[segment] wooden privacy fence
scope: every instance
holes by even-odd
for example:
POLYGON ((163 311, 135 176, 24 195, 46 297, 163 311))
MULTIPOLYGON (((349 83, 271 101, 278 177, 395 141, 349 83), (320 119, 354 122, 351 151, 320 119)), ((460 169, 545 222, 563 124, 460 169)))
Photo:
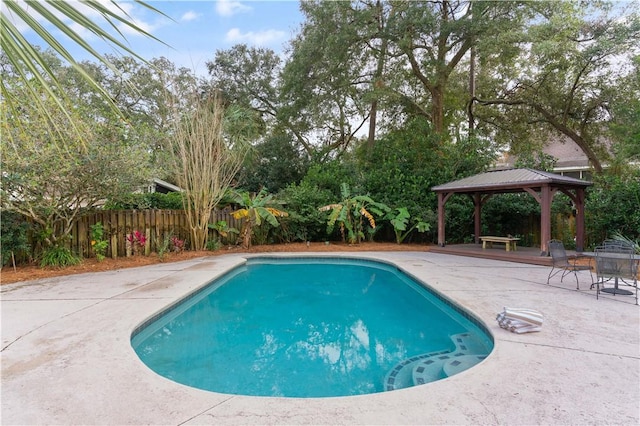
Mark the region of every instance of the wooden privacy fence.
MULTIPOLYGON (((153 252, 158 252, 167 238, 174 236, 186 242, 185 248, 189 248, 190 232, 186 212, 182 210, 106 210, 93 212, 78 219, 73 226, 70 245, 71 250, 84 257, 91 257, 95 255, 91 242, 91 227, 99 222, 102 223, 104 232, 103 239, 108 241, 107 257, 116 257, 130 255, 132 249, 127 247, 127 236, 136 231, 145 236, 144 254, 148 255, 153 252)), ((229 210, 216 210, 212 213, 209 223, 213 224, 222 220, 226 221, 228 226, 239 229, 240 223, 232 217, 229 210)), ((209 237, 215 237, 215 231, 209 230, 209 237)))

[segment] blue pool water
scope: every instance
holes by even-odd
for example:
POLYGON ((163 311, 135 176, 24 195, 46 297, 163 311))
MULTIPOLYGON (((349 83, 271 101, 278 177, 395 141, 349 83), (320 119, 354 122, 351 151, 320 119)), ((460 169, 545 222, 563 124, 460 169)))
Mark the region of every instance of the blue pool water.
POLYGON ((487 332, 461 310, 445 302, 393 266, 366 260, 330 258, 254 258, 163 313, 153 321, 137 329, 132 336, 132 345, 141 360, 152 370, 174 381, 197 388, 224 393, 264 396, 307 397, 344 396, 373 393, 411 386, 447 377, 480 362, 492 349, 493 343, 487 332))

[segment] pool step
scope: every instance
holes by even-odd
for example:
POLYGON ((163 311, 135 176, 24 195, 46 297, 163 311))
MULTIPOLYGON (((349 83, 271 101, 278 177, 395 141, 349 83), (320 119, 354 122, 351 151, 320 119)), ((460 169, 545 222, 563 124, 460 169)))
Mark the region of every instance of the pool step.
POLYGON ((437 351, 419 355, 403 360, 387 373, 384 380, 384 390, 389 391, 431 382, 459 373, 477 364, 487 356, 487 349, 482 342, 469 333, 463 333, 450 336, 456 347, 454 351, 437 351))
POLYGON ((427 383, 457 374, 477 364, 481 361, 486 358, 486 355, 466 355, 458 351, 457 353, 449 354, 433 357, 421 362, 413 368, 412 374, 413 384, 418 385, 427 383))
POLYGON ((430 353, 420 355, 404 360, 396 365, 394 368, 389 371, 385 377, 384 383, 385 385, 384 390, 389 391, 414 386, 413 376, 412 374, 414 367, 420 363, 420 361, 427 359, 433 356, 449 353, 449 351, 442 351, 438 352, 430 353))

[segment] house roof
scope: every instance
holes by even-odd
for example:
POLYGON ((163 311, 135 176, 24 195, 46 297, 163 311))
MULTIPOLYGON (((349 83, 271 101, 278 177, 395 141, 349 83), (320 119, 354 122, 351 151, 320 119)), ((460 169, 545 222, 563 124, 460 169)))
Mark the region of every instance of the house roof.
POLYGON ((512 169, 496 170, 490 171, 478 174, 440 185, 432 187, 432 191, 439 192, 516 192, 520 191, 524 188, 533 188, 547 185, 574 188, 591 186, 591 182, 547 172, 525 168, 510 168, 512 169))
POLYGON ((165 188, 170 191, 175 192, 181 192, 182 188, 165 181, 158 178, 153 178, 153 179, 152 183, 157 187, 159 186, 165 188))
MULTIPOLYGON (((554 170, 562 171, 579 170, 587 170, 591 168, 590 161, 584 152, 570 137, 556 135, 550 137, 545 145, 542 149, 542 152, 553 157, 556 160, 554 170)), ((504 167, 514 167, 519 156, 513 155, 507 153, 502 161, 500 165, 504 167)), ((608 139, 603 139, 598 142, 603 144, 610 153, 612 142, 608 139)))

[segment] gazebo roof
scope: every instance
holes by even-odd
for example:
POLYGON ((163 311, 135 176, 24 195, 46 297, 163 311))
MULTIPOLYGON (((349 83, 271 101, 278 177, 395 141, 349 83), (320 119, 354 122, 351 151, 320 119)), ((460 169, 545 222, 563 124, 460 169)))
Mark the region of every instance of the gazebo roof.
POLYGON ((487 193, 496 192, 514 192, 521 191, 525 188, 532 188, 544 186, 551 186, 569 188, 585 188, 592 185, 591 182, 547 172, 524 168, 515 168, 511 169, 499 170, 485 172, 440 185, 432 187, 432 190, 436 192, 449 192, 464 193, 483 192, 487 193))

